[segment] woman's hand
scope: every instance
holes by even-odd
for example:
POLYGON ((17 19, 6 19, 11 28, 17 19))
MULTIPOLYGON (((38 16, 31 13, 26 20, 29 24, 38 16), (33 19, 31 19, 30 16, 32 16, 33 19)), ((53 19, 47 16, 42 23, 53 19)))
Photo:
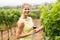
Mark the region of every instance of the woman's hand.
POLYGON ((42 30, 43 30, 43 26, 40 27, 35 29, 36 31, 36 33, 42 30))
POLYGON ((31 35, 36 33, 36 30, 35 29, 31 31, 28 33, 31 35))

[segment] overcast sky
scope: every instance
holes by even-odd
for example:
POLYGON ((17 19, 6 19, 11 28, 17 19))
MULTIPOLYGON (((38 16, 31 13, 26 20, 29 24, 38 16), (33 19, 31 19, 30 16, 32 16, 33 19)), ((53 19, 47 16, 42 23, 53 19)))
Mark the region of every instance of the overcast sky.
POLYGON ((0 6, 15 6, 20 5, 24 3, 33 4, 40 4, 46 2, 51 3, 52 1, 52 3, 57 1, 55 0, 0 0, 0 6))

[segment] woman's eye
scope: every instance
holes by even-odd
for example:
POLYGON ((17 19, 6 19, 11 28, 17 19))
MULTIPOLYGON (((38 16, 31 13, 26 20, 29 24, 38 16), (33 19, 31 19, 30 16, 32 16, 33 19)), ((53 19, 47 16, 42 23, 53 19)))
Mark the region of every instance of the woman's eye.
POLYGON ((28 10, 30 10, 29 8, 28 10))
POLYGON ((25 10, 27 10, 26 8, 25 10))

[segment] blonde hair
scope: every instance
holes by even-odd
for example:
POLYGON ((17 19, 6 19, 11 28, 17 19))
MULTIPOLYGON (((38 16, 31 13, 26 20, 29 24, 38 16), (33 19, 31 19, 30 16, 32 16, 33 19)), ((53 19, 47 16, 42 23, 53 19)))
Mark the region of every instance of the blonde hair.
POLYGON ((23 9, 25 5, 26 6, 27 4, 27 6, 31 6, 29 4, 25 3, 20 7, 23 9))

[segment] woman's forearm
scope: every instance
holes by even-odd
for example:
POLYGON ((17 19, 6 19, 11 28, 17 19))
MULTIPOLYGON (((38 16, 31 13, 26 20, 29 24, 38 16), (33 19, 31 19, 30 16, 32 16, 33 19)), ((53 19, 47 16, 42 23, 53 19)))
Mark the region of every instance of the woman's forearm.
POLYGON ((36 33, 43 29, 43 26, 40 27, 35 29, 36 31, 36 33))
POLYGON ((27 33, 25 34, 21 34, 17 36, 17 39, 22 38, 23 38, 30 35, 31 34, 27 33))
POLYGON ((35 31, 36 30, 31 30, 30 32, 21 34, 19 35, 17 35, 17 39, 26 37, 33 34, 35 31))
POLYGON ((36 33, 43 29, 43 26, 40 27, 35 29, 29 32, 24 34, 24 33, 17 36, 17 39, 26 37, 33 34, 35 32, 36 33))

